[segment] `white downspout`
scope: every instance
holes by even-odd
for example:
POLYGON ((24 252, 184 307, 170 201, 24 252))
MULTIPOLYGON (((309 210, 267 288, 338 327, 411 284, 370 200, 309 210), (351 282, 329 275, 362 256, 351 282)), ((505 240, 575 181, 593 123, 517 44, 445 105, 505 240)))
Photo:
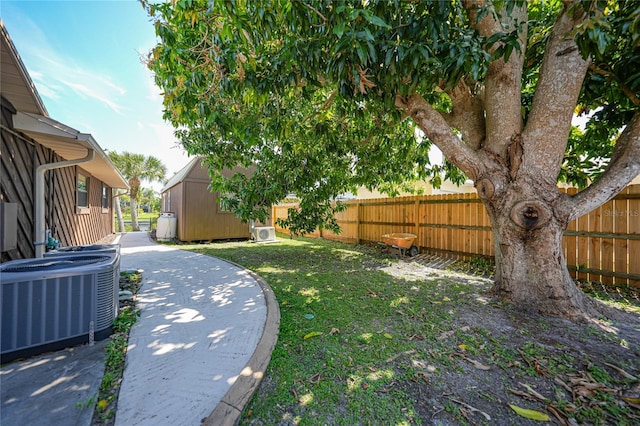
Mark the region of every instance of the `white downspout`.
POLYGON ((35 247, 35 258, 43 258, 45 245, 47 244, 47 238, 45 226, 45 205, 44 182, 44 173, 49 170, 66 167, 83 163, 93 160, 96 152, 91 148, 87 148, 88 150, 87 155, 83 158, 73 160, 63 161, 55 163, 48 163, 40 165, 36 168, 35 175, 35 239, 34 243, 35 247), (39 238, 44 238, 44 241, 38 241, 39 238))

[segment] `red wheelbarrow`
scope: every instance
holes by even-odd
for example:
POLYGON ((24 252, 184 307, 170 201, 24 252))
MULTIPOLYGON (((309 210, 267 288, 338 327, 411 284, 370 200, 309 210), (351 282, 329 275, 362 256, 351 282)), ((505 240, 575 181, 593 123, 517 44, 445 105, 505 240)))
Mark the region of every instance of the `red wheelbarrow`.
POLYGON ((392 248, 398 250, 403 258, 406 255, 413 257, 419 253, 419 249, 414 243, 418 235, 407 233, 392 233, 382 235, 383 242, 388 248, 392 248))

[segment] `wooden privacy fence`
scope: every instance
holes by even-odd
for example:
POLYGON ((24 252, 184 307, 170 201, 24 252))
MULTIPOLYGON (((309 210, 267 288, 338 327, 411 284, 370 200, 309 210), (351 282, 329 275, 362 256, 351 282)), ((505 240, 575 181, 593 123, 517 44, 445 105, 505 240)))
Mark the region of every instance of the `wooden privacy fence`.
MULTIPOLYGON (((417 235, 416 245, 424 252, 463 259, 470 259, 475 256, 494 257, 493 237, 489 219, 484 207, 476 194, 450 194, 347 201, 345 210, 336 215, 342 233, 336 234, 327 230, 317 230, 309 236, 352 243, 380 243, 383 234, 398 232, 409 232, 417 235)), ((569 270, 575 278, 620 285, 640 286, 640 185, 630 185, 611 201, 588 214, 570 223, 563 237, 563 249, 569 270)), ((297 204, 284 204, 273 207, 273 219, 286 218, 288 208, 297 208, 297 204)), ((289 233, 275 224, 277 232, 289 233)), ((568 194, 576 193, 576 189, 567 189, 568 194)))

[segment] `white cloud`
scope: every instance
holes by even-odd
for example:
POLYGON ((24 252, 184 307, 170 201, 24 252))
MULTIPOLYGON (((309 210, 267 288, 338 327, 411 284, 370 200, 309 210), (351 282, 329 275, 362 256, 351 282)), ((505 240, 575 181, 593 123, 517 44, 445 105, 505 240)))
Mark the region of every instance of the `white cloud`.
POLYGON ((40 97, 45 97, 51 99, 60 99, 60 96, 55 86, 49 86, 51 85, 41 82, 36 82, 37 92, 42 96, 40 97))
POLYGON ((66 99, 67 94, 65 88, 69 88, 83 99, 93 99, 105 105, 121 115, 124 108, 121 101, 126 94, 126 89, 115 82, 111 76, 91 70, 89 66, 79 63, 59 46, 53 46, 38 26, 27 18, 21 23, 20 32, 29 33, 29 37, 20 37, 21 43, 18 47, 21 56, 38 91, 42 97, 53 100, 66 99))
POLYGON ((70 88, 76 93, 82 97, 92 98, 96 100, 105 104, 117 113, 122 115, 122 108, 119 104, 105 96, 98 91, 83 84, 77 83, 73 83, 69 81, 61 80, 61 82, 70 88))

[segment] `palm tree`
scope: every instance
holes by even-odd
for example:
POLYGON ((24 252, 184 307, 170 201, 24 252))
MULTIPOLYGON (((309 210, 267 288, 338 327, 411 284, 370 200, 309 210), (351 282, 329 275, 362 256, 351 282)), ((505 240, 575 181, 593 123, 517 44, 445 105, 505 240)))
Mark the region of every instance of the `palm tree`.
POLYGON ((114 204, 115 208, 118 227, 118 232, 125 232, 124 222, 120 202, 120 190, 118 189, 114 198, 114 204))
POLYGON ((109 157, 127 180, 130 188, 129 192, 130 198, 132 228, 133 232, 141 230, 138 223, 137 210, 137 206, 140 196, 140 188, 141 180, 152 182, 156 181, 160 182, 164 182, 167 171, 165 166, 160 160, 155 157, 151 156, 146 157, 141 154, 135 154, 127 152, 120 154, 114 151, 109 151, 109 157))

